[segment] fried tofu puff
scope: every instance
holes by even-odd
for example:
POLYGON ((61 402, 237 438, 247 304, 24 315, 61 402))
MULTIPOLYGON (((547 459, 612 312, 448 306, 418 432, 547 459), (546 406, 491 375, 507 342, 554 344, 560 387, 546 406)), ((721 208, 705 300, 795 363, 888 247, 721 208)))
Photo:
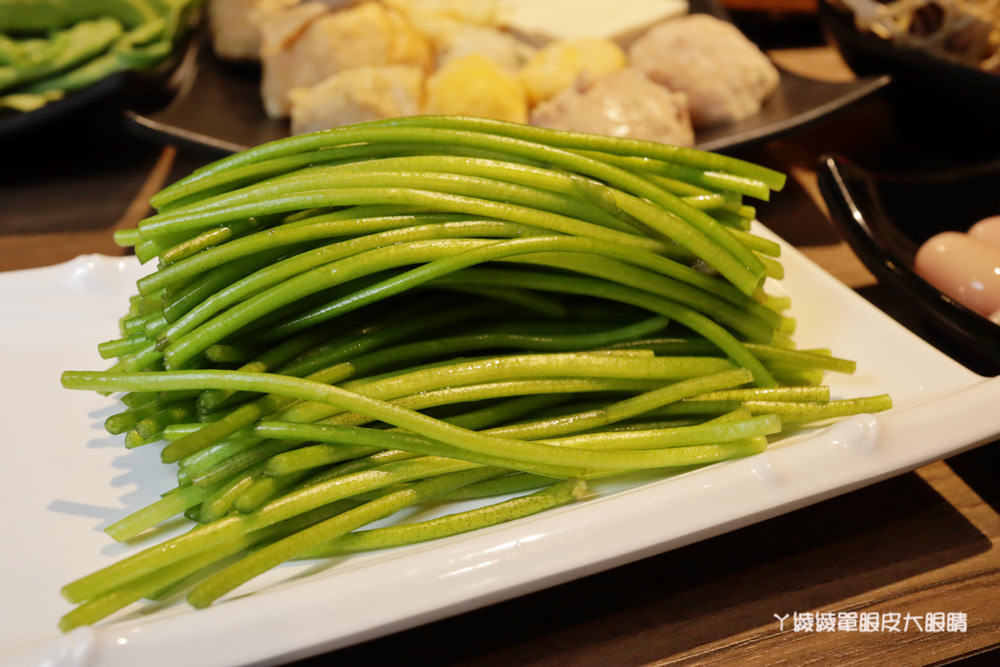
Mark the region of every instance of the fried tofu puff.
POLYGON ((477 54, 484 56, 505 70, 514 73, 518 72, 533 56, 536 49, 512 34, 490 26, 465 25, 455 31, 439 45, 436 61, 439 68, 451 61, 470 55, 477 54))
POLYGON ((497 25, 500 6, 497 0, 381 0, 385 5, 403 13, 423 35, 429 39, 433 47, 438 50, 459 31, 469 26, 493 27, 497 25))
MULTIPOLYGON (((261 24, 273 20, 275 14, 304 3, 303 0, 208 0, 206 7, 206 16, 213 49, 216 55, 226 60, 241 61, 259 61, 262 46, 261 24)), ((314 10, 331 9, 339 9, 356 4, 363 0, 309 0, 309 4, 315 4, 314 10)))
POLYGON ((529 102, 532 106, 553 96, 572 85, 581 75, 594 79, 625 67, 627 63, 626 52, 613 41, 600 38, 581 38, 554 42, 539 49, 523 67, 519 76, 528 94, 529 102))
POLYGON ((258 60, 260 52, 260 32, 253 15, 260 0, 208 0, 206 14, 210 32, 212 46, 215 53, 221 58, 229 60, 258 60))
POLYGON ((654 81, 688 96, 691 118, 695 128, 739 121, 758 112, 764 102, 776 88, 779 80, 778 71, 766 56, 732 24, 704 14, 695 14, 663 21, 633 43, 629 50, 630 63, 654 81))
MULTIPOLYGON (((345 70, 367 66, 406 65, 427 71, 432 63, 433 53, 428 41, 401 13, 374 2, 365 3, 337 11, 326 11, 322 3, 309 3, 293 8, 303 14, 297 31, 272 27, 265 22, 261 24, 263 40, 262 53, 262 93, 266 112, 273 118, 287 117, 290 112, 290 92, 297 88, 309 87, 345 70), (321 5, 322 11, 316 13, 313 5, 321 5)), ((281 23, 295 23, 286 18, 281 23)))
POLYGON ((528 112, 527 95, 518 78, 483 55, 471 54, 448 62, 428 78, 426 88, 425 114, 449 114, 481 117, 523 123, 527 121, 528 112))
POLYGON ((314 86, 295 89, 290 92, 291 110, 291 130, 294 135, 359 122, 419 114, 422 102, 425 73, 421 68, 404 65, 384 66, 367 66, 348 69, 333 75, 314 86))

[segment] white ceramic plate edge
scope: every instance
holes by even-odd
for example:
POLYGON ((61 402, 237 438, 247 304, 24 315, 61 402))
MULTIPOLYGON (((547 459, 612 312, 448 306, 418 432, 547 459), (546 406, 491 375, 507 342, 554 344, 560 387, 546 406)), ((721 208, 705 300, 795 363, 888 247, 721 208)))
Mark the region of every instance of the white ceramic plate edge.
MULTIPOLYGON (((801 321, 847 349, 842 354, 859 360, 860 375, 836 386, 846 392, 892 389, 900 407, 882 415, 854 417, 792 444, 778 446, 758 456, 719 465, 466 536, 349 561, 306 578, 279 583, 263 591, 225 601, 196 613, 181 605, 147 616, 139 615, 61 636, 53 630, 59 605, 53 605, 52 631, 29 632, 36 639, 22 643, 0 642, 0 663, 14 665, 83 665, 106 666, 156 664, 166 656, 189 667, 272 663, 351 644, 539 589, 722 533, 882 479, 979 444, 1000 433, 1000 418, 990 409, 1000 403, 1000 383, 971 374, 911 334, 786 245, 783 249, 788 293, 827 302, 795 309, 801 321), (866 327, 874 340, 864 344, 827 322, 813 323, 830 311, 866 327), (699 512, 677 511, 697 502, 699 512), (894 350, 898 357, 885 359, 885 349, 894 350)), ((0 275, 0 315, 39 305, 39 295, 66 285, 70 275, 84 282, 78 294, 119 313, 139 269, 128 260, 89 257, 46 269, 0 275), (31 300, 20 301, 20 285, 37 286, 31 300)), ((807 339, 818 334, 808 326, 801 333, 807 339)))

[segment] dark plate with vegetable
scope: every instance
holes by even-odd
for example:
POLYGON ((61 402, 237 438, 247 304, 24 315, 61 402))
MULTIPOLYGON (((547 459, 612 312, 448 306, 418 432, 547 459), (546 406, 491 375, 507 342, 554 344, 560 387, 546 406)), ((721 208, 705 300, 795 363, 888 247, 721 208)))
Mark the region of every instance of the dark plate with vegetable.
MULTIPOLYGON (((255 65, 237 65, 222 61, 213 54, 209 44, 204 42, 197 66, 182 91, 166 108, 151 113, 129 112, 128 120, 137 133, 158 142, 186 147, 216 155, 230 153, 290 135, 287 121, 267 118, 260 97, 260 68, 255 65)), ((764 140, 810 124, 845 108, 884 87, 890 80, 885 76, 873 76, 847 82, 827 82, 808 79, 783 70, 782 78, 776 91, 758 114, 739 122, 707 129, 696 134, 696 146, 705 150, 722 151, 764 140)), ((725 12, 712 0, 692 0, 691 11, 725 17, 725 12)))
POLYGON ((29 9, 26 3, 5 6, 0 19, 0 137, 37 127, 103 102, 110 102, 120 110, 125 99, 134 107, 148 108, 160 106, 177 92, 177 83, 188 78, 185 66, 193 55, 191 33, 200 16, 194 1, 182 0, 154 5, 141 0, 119 3, 55 3, 48 0, 40 0, 29 9))
POLYGON ((189 68, 193 66, 197 48, 192 42, 175 58, 152 71, 143 72, 121 71, 111 74, 95 83, 31 111, 0 111, 0 138, 44 126, 51 122, 79 113, 105 103, 116 108, 118 114, 125 107, 153 107, 160 106, 177 92, 181 84, 189 75, 189 68))
POLYGON ((914 269, 914 258, 922 243, 939 232, 949 230, 962 231, 978 220, 1000 211, 1000 192, 996 187, 1000 174, 1000 161, 945 171, 888 174, 875 172, 837 155, 829 155, 822 160, 819 171, 819 184, 833 221, 841 234, 867 267, 889 291, 917 314, 942 349, 981 372, 992 375, 1000 373, 1000 327, 944 294, 921 277, 914 269))

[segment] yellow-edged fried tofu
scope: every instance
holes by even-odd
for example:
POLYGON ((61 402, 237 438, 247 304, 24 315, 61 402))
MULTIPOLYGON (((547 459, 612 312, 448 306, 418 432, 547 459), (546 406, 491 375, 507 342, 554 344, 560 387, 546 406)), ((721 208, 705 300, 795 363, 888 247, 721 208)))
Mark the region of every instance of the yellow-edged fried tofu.
POLYGON ((505 70, 483 55, 474 54, 452 60, 428 77, 426 95, 425 112, 431 114, 449 114, 481 117, 523 123, 527 121, 528 109, 526 92, 516 76, 505 70))
POLYGON ((261 26, 265 41, 262 51, 262 93, 267 114, 276 118, 287 117, 290 111, 290 91, 314 85, 337 73, 353 68, 367 66, 406 65, 428 70, 432 64, 433 54, 429 42, 401 13, 375 2, 366 2, 356 6, 336 11, 325 11, 308 19, 298 32, 283 44, 279 33, 272 50, 268 37, 272 29, 265 22, 261 26))
POLYGON ((530 60, 525 64, 520 73, 520 79, 526 90, 532 106, 553 96, 572 85, 581 75, 594 79, 627 66, 627 60, 625 51, 612 41, 602 38, 581 38, 554 42, 538 50, 530 60))
POLYGON ((316 85, 292 90, 290 96, 291 130, 294 135, 358 122, 418 114, 421 109, 425 76, 423 68, 404 65, 366 66, 347 69, 331 76, 316 85))

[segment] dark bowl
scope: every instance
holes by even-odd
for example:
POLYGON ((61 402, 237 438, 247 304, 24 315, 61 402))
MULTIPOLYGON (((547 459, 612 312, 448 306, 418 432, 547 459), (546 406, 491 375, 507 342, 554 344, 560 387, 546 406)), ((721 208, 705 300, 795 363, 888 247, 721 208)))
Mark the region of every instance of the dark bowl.
POLYGON ((859 258, 891 295, 895 309, 909 311, 928 328, 939 347, 978 372, 990 375, 1000 374, 1000 327, 944 294, 920 277, 913 268, 915 254, 924 241, 942 230, 964 231, 978 220, 1000 212, 1000 160, 963 168, 932 172, 887 174, 873 172, 841 156, 829 155, 822 159, 818 173, 820 188, 834 225, 859 258))
POLYGON ((918 101, 924 104, 938 104, 944 107, 975 113, 978 118, 995 118, 995 113, 1000 112, 1000 74, 994 74, 948 60, 923 50, 897 46, 871 33, 857 30, 851 13, 831 5, 830 0, 818 0, 817 15, 824 32, 838 50, 849 67, 859 76, 883 75, 888 74, 893 80, 892 88, 911 102, 918 101))

